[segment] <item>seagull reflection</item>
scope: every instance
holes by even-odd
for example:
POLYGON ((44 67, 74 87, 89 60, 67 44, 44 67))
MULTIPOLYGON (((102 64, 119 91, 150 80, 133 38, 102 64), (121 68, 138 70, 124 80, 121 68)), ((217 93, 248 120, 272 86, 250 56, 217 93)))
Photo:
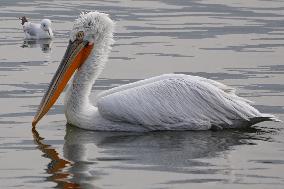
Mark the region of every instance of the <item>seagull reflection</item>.
POLYGON ((42 51, 42 52, 47 53, 51 51, 52 40, 50 39, 40 39, 38 40, 24 40, 22 45, 20 46, 23 48, 36 48, 40 47, 42 51))
MULTIPOLYGON (((193 132, 160 132, 142 133, 120 132, 97 132, 84 130, 67 125, 63 152, 64 159, 59 156, 58 152, 50 145, 44 144, 44 139, 40 137, 37 131, 33 129, 34 140, 38 147, 44 154, 43 156, 51 160, 47 167, 47 173, 53 174, 46 179, 52 181, 58 184, 58 188, 98 188, 95 181, 103 177, 107 177, 109 172, 113 169, 128 170, 137 170, 160 171, 175 172, 195 174, 208 174, 206 168, 211 165, 202 161, 198 161, 199 158, 208 159, 220 156, 225 157, 234 146, 239 145, 255 145, 257 140, 269 140, 270 138, 264 137, 267 133, 256 129, 252 129, 243 131, 235 130, 216 132, 211 131, 193 132)), ((230 175, 230 178, 234 178, 234 170, 231 165, 229 156, 224 162, 226 169, 226 175, 230 175)), ((217 174, 219 170, 210 168, 210 174, 217 174)))

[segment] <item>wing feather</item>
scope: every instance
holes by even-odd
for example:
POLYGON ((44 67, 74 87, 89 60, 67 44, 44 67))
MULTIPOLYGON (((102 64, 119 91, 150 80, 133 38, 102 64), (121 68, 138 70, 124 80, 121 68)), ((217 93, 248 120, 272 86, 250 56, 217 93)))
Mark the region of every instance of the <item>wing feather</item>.
MULTIPOLYGON (((181 74, 164 74, 162 75, 146 79, 131 83, 116 87, 113 88, 102 92, 96 97, 99 98, 118 92, 132 88, 144 85, 163 80, 170 79, 177 79, 179 78, 184 79, 199 80, 197 81, 207 82, 217 87, 225 92, 232 94, 235 94, 235 89, 233 88, 216 81, 209 79, 203 78, 198 76, 194 76, 181 74)), ((250 102, 246 99, 243 100, 250 102)))
POLYGON ((114 121, 119 121, 144 125, 157 129, 168 129, 180 127, 180 129, 190 126, 190 129, 207 129, 214 125, 226 124, 227 125, 233 125, 232 120, 249 120, 249 118, 262 115, 257 110, 249 105, 246 100, 236 95, 224 85, 201 77, 184 75, 179 74, 174 76, 170 74, 148 79, 149 80, 136 82, 124 87, 120 87, 120 89, 114 89, 100 98, 97 103, 98 109, 101 115, 107 119, 114 121))
POLYGON ((39 27, 39 26, 38 24, 34 24, 30 22, 26 22, 23 26, 23 29, 25 33, 32 37, 36 37, 37 34, 36 34, 39 27))

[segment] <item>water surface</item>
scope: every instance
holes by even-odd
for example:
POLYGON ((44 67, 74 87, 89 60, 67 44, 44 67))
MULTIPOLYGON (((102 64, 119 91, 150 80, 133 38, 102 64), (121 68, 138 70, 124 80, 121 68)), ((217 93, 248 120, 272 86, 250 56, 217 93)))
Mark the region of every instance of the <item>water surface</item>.
POLYGON ((262 112, 273 114, 284 120, 284 63, 284 1, 252 0, 248 1, 234 0, 229 2, 224 0, 152 1, 127 0, 103 1, 34 1, 2 0, 0 4, 0 168, 0 188, 142 188, 249 188, 284 188, 284 139, 283 124, 270 122, 261 123, 248 130, 191 132, 118 133, 87 131, 67 126, 63 111, 63 95, 45 118, 40 122, 37 130, 31 131, 31 122, 44 92, 62 57, 68 42, 68 36, 74 20, 81 11, 96 10, 108 13, 116 22, 115 44, 106 67, 93 89, 93 99, 101 91, 117 86, 164 73, 182 73, 201 76, 216 80, 237 88, 237 94, 255 102, 255 106, 262 112), (25 41, 20 22, 17 18, 24 15, 35 22, 39 22, 43 17, 52 19, 55 37, 53 41, 25 41))

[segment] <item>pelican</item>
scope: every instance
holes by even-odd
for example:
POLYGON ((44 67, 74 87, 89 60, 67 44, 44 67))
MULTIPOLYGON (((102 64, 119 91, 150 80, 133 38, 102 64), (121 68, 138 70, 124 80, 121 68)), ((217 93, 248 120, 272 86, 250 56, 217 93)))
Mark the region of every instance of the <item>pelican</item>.
POLYGON ((74 73, 73 80, 67 90, 64 104, 65 114, 68 124, 84 129, 102 131, 129 131, 138 132, 164 130, 200 130, 234 128, 247 127, 263 121, 280 121, 272 115, 260 113, 259 111, 250 105, 250 101, 236 95, 234 89, 223 84, 212 80, 196 76, 177 74, 167 74, 116 87, 101 93, 98 97, 94 106, 89 98, 92 87, 101 72, 106 62, 113 43, 113 37, 114 23, 106 13, 95 12, 83 13, 76 20, 70 35, 70 41, 64 56, 43 98, 32 123, 34 128, 38 122, 48 111, 52 107, 74 73))
POLYGON ((26 39, 50 39, 54 37, 51 27, 51 23, 50 19, 44 19, 38 24, 33 23, 28 21, 26 17, 24 16, 20 18, 18 18, 22 21, 21 24, 22 24, 24 33, 25 33, 26 39))

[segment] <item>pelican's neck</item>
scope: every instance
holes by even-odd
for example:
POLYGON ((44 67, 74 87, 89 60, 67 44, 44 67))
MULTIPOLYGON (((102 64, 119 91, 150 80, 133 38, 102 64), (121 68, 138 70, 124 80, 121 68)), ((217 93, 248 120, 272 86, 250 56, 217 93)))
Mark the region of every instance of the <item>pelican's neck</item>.
POLYGON ((87 109, 92 107, 89 98, 90 92, 91 94, 92 87, 96 80, 99 76, 103 69, 108 58, 112 38, 107 41, 105 41, 95 44, 93 50, 87 59, 74 75, 73 81, 70 85, 68 89, 65 101, 66 110, 69 111, 71 105, 73 110, 75 109, 81 111, 87 108, 87 109))

